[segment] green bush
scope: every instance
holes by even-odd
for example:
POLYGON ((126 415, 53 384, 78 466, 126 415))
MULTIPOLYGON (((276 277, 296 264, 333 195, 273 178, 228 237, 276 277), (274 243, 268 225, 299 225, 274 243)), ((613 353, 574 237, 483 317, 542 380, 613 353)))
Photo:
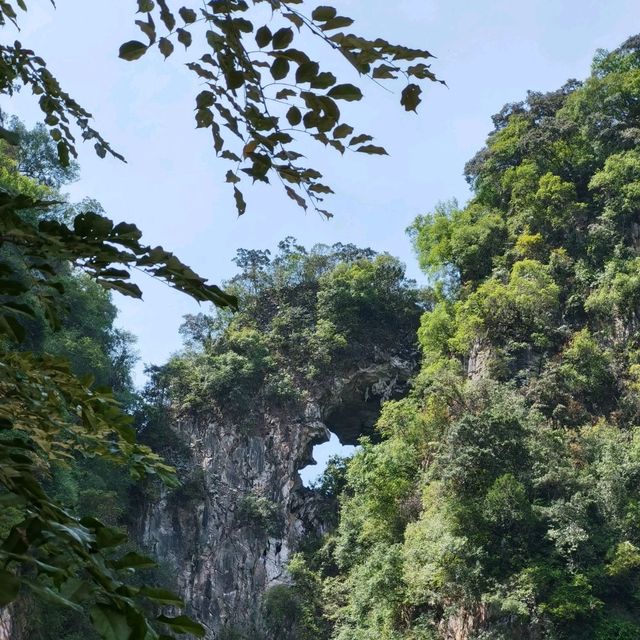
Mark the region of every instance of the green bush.
POLYGON ((269 536, 278 538, 282 536, 284 524, 283 520, 276 503, 263 496, 250 494, 241 497, 236 508, 236 520, 243 526, 248 526, 269 536))

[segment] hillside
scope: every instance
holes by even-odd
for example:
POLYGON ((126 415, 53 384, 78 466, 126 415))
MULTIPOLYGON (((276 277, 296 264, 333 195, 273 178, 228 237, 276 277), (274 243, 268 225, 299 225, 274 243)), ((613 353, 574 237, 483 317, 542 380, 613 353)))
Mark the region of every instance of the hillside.
MULTIPOLYGON (((598 52, 589 78, 546 94, 530 92, 523 102, 506 105, 496 116, 486 146, 465 167, 475 195, 464 208, 452 201, 417 219, 410 230, 422 268, 433 278, 436 306, 423 315, 419 332, 423 363, 407 398, 385 404, 377 428, 383 442, 367 443, 347 466, 338 527, 322 540, 317 550, 297 559, 300 587, 289 592, 301 612, 328 625, 327 637, 343 640, 514 638, 631 640, 640 636, 637 612, 640 559, 638 516, 640 469, 640 357, 638 335, 640 309, 640 38, 632 38, 613 53, 598 52)), ((320 637, 308 631, 288 636, 294 638, 320 637)))

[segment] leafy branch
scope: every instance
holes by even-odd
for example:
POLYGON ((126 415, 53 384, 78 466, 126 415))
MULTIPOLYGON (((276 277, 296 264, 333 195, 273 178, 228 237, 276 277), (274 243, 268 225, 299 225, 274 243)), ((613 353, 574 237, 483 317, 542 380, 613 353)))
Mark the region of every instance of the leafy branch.
POLYGON ((338 102, 363 99, 362 89, 350 83, 340 83, 334 74, 324 70, 301 49, 293 47, 294 41, 307 33, 320 38, 333 50, 339 53, 362 75, 379 84, 402 77, 406 83, 401 95, 401 103, 407 111, 415 111, 421 100, 420 80, 439 81, 424 61, 434 57, 426 50, 394 45, 380 38, 372 40, 341 30, 354 24, 352 19, 339 14, 333 6, 316 7, 309 17, 296 8, 303 0, 253 0, 251 5, 268 4, 272 11, 270 25, 253 24, 250 4, 243 0, 213 0, 198 7, 182 6, 175 15, 164 0, 138 0, 138 9, 147 19, 135 21, 149 42, 130 40, 120 47, 120 58, 135 61, 156 45, 165 58, 173 54, 172 35, 189 50, 195 40, 191 32, 204 22, 207 49, 198 60, 187 63, 187 67, 204 81, 206 88, 196 96, 196 127, 211 130, 215 153, 234 164, 234 169, 227 172, 227 180, 233 187, 238 215, 246 212, 246 203, 239 185, 245 177, 268 184, 275 174, 288 196, 304 209, 310 204, 327 218, 333 215, 320 204, 334 190, 322 182, 322 174, 314 168, 298 162, 304 156, 295 146, 296 140, 288 131, 299 126, 316 141, 343 154, 348 149, 365 154, 386 155, 386 149, 373 143, 373 135, 354 133, 354 127, 343 121, 338 102), (159 39, 155 22, 163 23, 166 33, 159 39), (246 46, 249 41, 258 45, 257 52, 246 46), (234 135, 230 141, 224 133, 225 128, 234 135))

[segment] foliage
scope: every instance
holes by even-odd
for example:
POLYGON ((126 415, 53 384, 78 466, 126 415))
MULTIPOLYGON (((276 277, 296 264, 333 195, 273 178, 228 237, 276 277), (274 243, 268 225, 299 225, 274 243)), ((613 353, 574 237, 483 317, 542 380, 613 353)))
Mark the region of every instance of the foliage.
POLYGON ((434 306, 424 313, 418 334, 424 361, 408 398, 386 404, 378 423, 382 442, 362 441, 362 449, 348 462, 337 527, 305 555, 305 566, 320 575, 324 590, 320 618, 331 627, 324 637, 345 640, 443 638, 463 628, 467 638, 547 638, 556 640, 634 638, 640 629, 636 606, 640 588, 638 456, 638 204, 637 137, 639 118, 640 38, 632 38, 615 52, 598 52, 591 77, 583 83, 573 81, 549 95, 530 92, 525 102, 508 105, 494 117, 495 128, 482 151, 466 167, 475 194, 465 208, 451 202, 416 220, 410 231, 421 265, 434 281, 434 306))
POLYGON ((479 281, 492 271, 492 257, 499 253, 505 241, 506 231, 504 220, 500 213, 487 210, 481 206, 470 206, 460 210, 455 202, 438 206, 433 214, 418 217, 409 229, 421 266, 425 271, 447 277, 455 282, 461 279, 465 281, 473 280, 479 281))
MULTIPOLYGON (((234 165, 226 174, 226 181, 232 185, 238 215, 246 212, 246 202, 238 185, 245 176, 268 184, 271 177, 281 183, 288 196, 306 211, 308 205, 329 218, 332 214, 321 207, 325 196, 334 192, 321 181, 322 173, 299 162, 305 156, 294 145, 303 134, 343 155, 347 150, 383 156, 387 150, 373 143, 373 136, 358 132, 343 119, 338 102, 363 100, 362 89, 349 82, 344 82, 305 53, 314 37, 347 62, 357 73, 379 84, 400 79, 406 81, 399 100, 406 111, 415 111, 421 101, 422 81, 440 82, 426 62, 433 57, 430 51, 393 44, 381 38, 370 39, 345 30, 355 22, 331 6, 318 6, 308 13, 301 8, 304 0, 239 0, 212 0, 204 4, 189 3, 174 13, 165 0, 138 0, 136 25, 147 42, 131 39, 120 46, 119 57, 132 62, 156 47, 166 60, 181 45, 187 50, 200 43, 200 58, 185 64, 206 86, 195 98, 196 127, 210 129, 216 154, 234 165), (270 10, 270 20, 262 25, 264 9, 270 10)), ((44 60, 18 42, 0 48, 0 92, 11 94, 21 86, 30 87, 38 99, 62 166, 68 165, 70 156, 77 156, 71 124, 72 120, 85 140, 95 140, 95 151, 101 158, 109 154, 124 160, 89 123, 91 115, 68 95, 49 71, 44 60)), ((0 25, 10 21, 18 25, 18 11, 28 8, 23 0, 0 5, 0 25)), ((13 132, 1 129, 4 139, 15 140, 13 132)))
POLYGON ((283 528, 283 524, 281 516, 277 510, 277 504, 270 500, 264 496, 249 494, 241 498, 238 504, 236 516, 238 523, 242 526, 246 526, 253 527, 271 537, 277 538, 282 536, 283 528))
POLYGON ((157 384, 166 388, 170 410, 179 414, 209 412, 222 407, 248 425, 262 404, 300 401, 309 385, 340 370, 347 370, 351 363, 365 356, 373 356, 376 349, 396 352, 398 342, 409 343, 416 329, 420 311, 418 295, 413 282, 405 278, 403 265, 394 257, 349 245, 317 245, 308 251, 287 237, 273 259, 268 251, 239 249, 236 262, 242 271, 227 283, 227 289, 239 298, 241 310, 231 317, 223 309, 214 316, 188 316, 182 328, 186 349, 173 357, 162 367, 157 384))
POLYGON ((288 196, 305 210, 309 204, 329 218, 332 214, 320 207, 325 195, 332 193, 331 187, 321 182, 321 172, 297 162, 305 156, 293 146, 302 133, 343 154, 348 150, 370 154, 386 154, 384 148, 372 144, 372 136, 361 133, 354 135, 354 127, 343 121, 338 101, 359 101, 364 97, 361 89, 354 84, 342 82, 308 55, 306 37, 315 37, 344 58, 358 73, 379 82, 404 78, 406 82, 400 101, 407 111, 415 111, 421 100, 420 80, 438 80, 424 61, 432 57, 428 51, 391 44, 381 38, 373 40, 342 30, 352 25, 352 19, 342 15, 333 6, 319 6, 309 13, 301 10, 302 0, 255 0, 251 3, 214 0, 204 6, 192 5, 181 7, 175 16, 165 1, 156 2, 138 1, 138 9, 144 18, 135 21, 149 43, 132 40, 122 45, 119 57, 134 61, 156 46, 165 59, 173 54, 176 44, 189 49, 196 38, 202 42, 204 56, 186 65, 206 85, 196 98, 196 126, 211 130, 216 153, 233 164, 225 179, 233 185, 238 214, 242 215, 247 207, 238 185, 246 173, 253 181, 269 182, 270 177, 281 182, 288 196), (265 4, 271 12, 268 24, 259 25, 262 18, 258 4, 265 4), (156 25, 161 23, 165 34, 158 37, 156 25), (230 143, 223 127, 235 136, 230 143))

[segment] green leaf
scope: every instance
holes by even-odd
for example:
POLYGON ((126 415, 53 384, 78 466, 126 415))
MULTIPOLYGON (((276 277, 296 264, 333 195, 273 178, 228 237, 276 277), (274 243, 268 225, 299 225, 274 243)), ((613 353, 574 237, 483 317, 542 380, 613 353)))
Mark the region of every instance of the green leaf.
POLYGON ((57 145, 58 158, 60 163, 63 167, 68 167, 70 160, 69 151, 69 147, 66 141, 60 140, 57 145))
POLYGON ((274 60, 270 70, 272 77, 276 80, 281 80, 285 78, 288 74, 290 69, 290 65, 288 61, 284 58, 279 57, 274 60))
POLYGON ((196 12, 192 9, 187 8, 183 7, 179 9, 179 13, 182 19, 186 24, 190 24, 196 22, 197 18, 196 12))
POLYGON ((185 606, 183 600, 178 596, 172 592, 166 589, 144 586, 140 590, 140 594, 156 602, 167 605, 181 607, 185 606))
POLYGON ((170 617, 162 615, 156 619, 160 622, 169 626, 175 631, 179 633, 189 633, 198 637, 204 637, 205 631, 202 625, 195 622, 188 617, 183 615, 175 617, 170 617))
POLYGON ((352 84, 342 84, 336 86, 329 90, 328 95, 333 98, 349 101, 357 101, 363 99, 363 94, 359 88, 352 84))
POLYGON ((196 105, 198 109, 209 107, 214 105, 215 101, 214 93, 208 90, 202 90, 196 97, 196 105))
POLYGON ((272 32, 267 25, 261 27, 256 31, 255 38, 257 44, 259 48, 263 48, 267 46, 271 42, 272 38, 272 32))
POLYGON ((333 7, 329 6, 320 6, 313 10, 311 18, 315 21, 321 21, 323 22, 335 18, 337 14, 337 10, 333 7))
POLYGON ((73 231, 80 236, 96 240, 105 240, 109 235, 113 228, 113 222, 106 217, 96 213, 90 212, 85 212, 75 217, 73 221, 73 231))
POLYGON ((74 519, 69 524, 65 524, 58 522, 52 522, 50 525, 51 529, 55 529, 57 533, 62 534, 62 537, 82 545, 90 545, 93 541, 93 536, 88 530, 80 525, 78 521, 74 519))
POLYGON ((397 78, 396 73, 397 69, 389 65, 385 64, 381 64, 372 71, 372 77, 376 79, 393 79, 397 78))
POLYGON ((408 84, 402 92, 401 103, 404 107, 406 111, 416 111, 418 105, 420 104, 421 100, 420 96, 422 92, 421 87, 416 84, 408 84))
POLYGON ((241 181, 240 179, 232 170, 228 170, 226 174, 226 182, 236 184, 240 182, 241 181))
POLYGON ((292 188, 288 186, 285 186, 285 189, 288 196, 298 204, 302 208, 306 211, 308 207, 306 200, 301 196, 292 188))
POLYGON ((297 14, 290 12, 282 12, 282 16, 291 22, 300 30, 304 23, 302 17, 297 14))
POLYGON ((156 31, 154 22, 151 14, 148 14, 148 18, 147 21, 140 20, 136 20, 135 23, 140 29, 149 39, 149 46, 155 43, 156 37, 156 31))
POLYGON ((120 46, 119 53, 119 58, 129 61, 133 61, 143 56, 149 48, 144 43, 135 40, 131 40, 120 46))
POLYGON ((0 607, 3 607, 15 600, 18 594, 20 586, 20 580, 12 573, 3 569, 0 569, 0 607))
POLYGON ((114 568, 120 569, 127 568, 144 569, 153 568, 158 565, 150 558, 134 552, 130 552, 118 560, 114 561, 113 564, 114 568))
POLYGON ((286 117, 291 126, 296 126, 300 123, 302 119, 302 115, 300 111, 297 107, 293 106, 287 111, 286 117))
POLYGON ((272 41, 272 45, 273 49, 284 49, 290 45, 293 40, 294 36, 292 28, 286 27, 278 30, 273 36, 272 41))
POLYGON ((192 42, 192 36, 190 32, 181 28, 177 28, 177 39, 186 49, 191 46, 192 42))
POLYGON ((84 610, 76 603, 72 601, 53 588, 45 587, 33 581, 26 581, 27 586, 40 598, 50 602, 60 607, 60 606, 72 609, 81 614, 84 610))
POLYGON ((367 134, 360 134, 360 135, 353 137, 349 142, 349 146, 351 146, 364 143, 365 142, 372 141, 373 137, 367 134))
POLYGON ((238 89, 244 85, 245 79, 244 73, 241 71, 236 69, 232 69, 225 73, 225 77, 229 89, 232 90, 238 89))
POLYGON ((160 52, 161 52, 165 59, 169 57, 174 51, 174 46, 172 42, 166 37, 161 37, 158 44, 160 52))
POLYGON ((253 33, 253 23, 243 18, 235 17, 237 18, 233 18, 233 27, 238 31, 242 33, 253 33))
POLYGON ((97 632, 101 635, 104 640, 128 640, 131 636, 132 630, 128 623, 125 615, 119 611, 106 605, 99 604, 91 608, 90 613, 90 617, 97 632))
POLYGON ((430 70, 429 66, 423 63, 419 63, 408 67, 407 73, 419 79, 428 79, 433 81, 436 80, 436 76, 430 70))
POLYGON ((308 82, 313 82, 317 78, 319 70, 319 66, 317 62, 310 61, 304 63, 299 66, 296 72, 296 83, 300 84, 308 82))
POLYGON ((338 29, 342 28, 347 27, 353 24, 353 19, 346 17, 341 16, 327 21, 321 26, 321 30, 326 31, 338 29))
POLYGON ((285 88, 281 90, 276 94, 276 99, 279 100, 285 100, 289 98, 297 95, 296 91, 293 90, 289 88, 285 88))
POLYGON ((176 21, 174 16, 167 6, 166 0, 158 0, 158 3, 161 8, 160 17, 169 32, 172 32, 176 25, 176 21))
POLYGON ((319 183, 315 183, 309 187, 309 191, 316 193, 329 194, 335 193, 328 185, 326 185, 319 183))
POLYGON ((95 518, 89 516, 81 519, 80 522, 83 526, 93 531, 96 539, 96 545, 99 549, 115 547, 127 540, 127 535, 123 531, 107 526, 95 518))
POLYGON ((365 145, 360 147, 355 151, 362 153, 378 155, 388 155, 387 151, 383 147, 372 145, 365 145))
POLYGON ((197 125, 197 128, 206 128, 211 126, 214 121, 213 113, 210 109, 206 108, 201 108, 196 111, 195 117, 197 125))
POLYGON ((337 80, 333 73, 327 72, 321 72, 313 79, 311 83, 311 87, 317 89, 326 89, 332 86, 336 83, 337 80))
POLYGON ((90 583, 77 577, 74 577, 67 580, 61 585, 60 590, 61 595, 69 601, 76 603, 80 603, 85 601, 91 597, 92 589, 90 583))
POLYGON ((347 124, 342 124, 334 128, 333 137, 337 139, 344 138, 352 133, 354 128, 347 124))
POLYGON ((238 188, 234 186, 234 196, 236 204, 236 208, 239 216, 243 215, 246 211, 246 203, 243 196, 242 192, 238 188))

